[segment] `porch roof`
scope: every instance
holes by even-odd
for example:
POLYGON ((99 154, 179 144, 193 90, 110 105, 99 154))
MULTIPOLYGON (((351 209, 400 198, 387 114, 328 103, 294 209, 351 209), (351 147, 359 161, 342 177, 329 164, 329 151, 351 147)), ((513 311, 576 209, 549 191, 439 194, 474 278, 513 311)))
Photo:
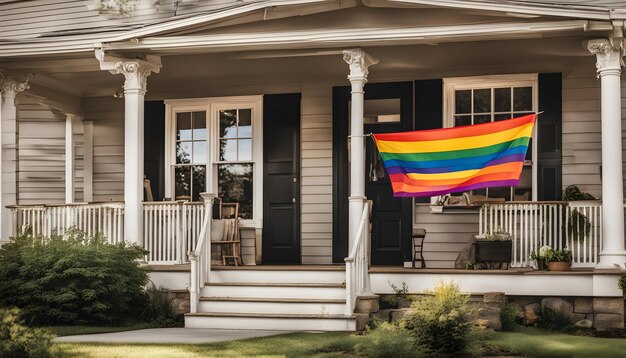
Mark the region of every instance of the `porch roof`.
MULTIPOLYGON (((237 24, 299 16, 361 6, 361 2, 354 1, 322 0, 260 0, 245 2, 234 2, 226 0, 199 0, 182 2, 182 6, 176 6, 174 1, 160 0, 156 7, 153 1, 139 0, 136 10, 128 17, 113 16, 101 12, 96 5, 83 1, 66 1, 56 4, 47 0, 32 0, 28 1, 1 1, 0 7, 3 11, 0 17, 0 57, 15 57, 33 55, 88 52, 104 43, 124 43, 127 48, 138 49, 129 44, 139 44, 139 40, 164 35, 179 35, 204 29, 215 28, 237 24)), ((377 8, 445 8, 456 9, 475 14, 497 14, 501 16, 530 20, 542 17, 608 21, 626 19, 626 8, 620 2, 611 0, 593 1, 588 0, 534 1, 448 0, 444 1, 422 0, 368 0, 362 2, 363 6, 377 8)))

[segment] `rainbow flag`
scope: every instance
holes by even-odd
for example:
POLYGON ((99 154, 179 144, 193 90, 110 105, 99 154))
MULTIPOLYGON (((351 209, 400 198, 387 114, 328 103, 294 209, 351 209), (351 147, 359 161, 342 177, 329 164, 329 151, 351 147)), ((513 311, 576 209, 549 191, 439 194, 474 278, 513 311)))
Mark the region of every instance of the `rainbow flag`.
POLYGON ((536 118, 536 114, 495 122, 459 127, 398 133, 374 134, 373 136, 391 181, 395 197, 417 197, 434 196, 480 188, 518 185, 520 176, 536 118))

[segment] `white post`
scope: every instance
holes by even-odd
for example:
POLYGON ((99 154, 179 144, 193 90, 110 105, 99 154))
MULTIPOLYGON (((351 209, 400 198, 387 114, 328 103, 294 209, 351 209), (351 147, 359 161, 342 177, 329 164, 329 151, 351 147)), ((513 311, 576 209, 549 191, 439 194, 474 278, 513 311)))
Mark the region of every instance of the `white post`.
POLYGON ((356 235, 359 227, 360 219, 366 199, 365 194, 365 145, 363 127, 364 122, 363 118, 364 106, 364 86, 367 81, 368 71, 368 67, 378 63, 378 60, 370 56, 361 49, 357 48, 343 51, 343 59, 349 65, 350 71, 348 79, 351 83, 351 106, 350 151, 350 185, 349 208, 349 226, 348 235, 349 247, 348 251, 349 253, 356 239, 356 235))
POLYGON ((93 202, 93 121, 83 121, 84 132, 83 136, 84 144, 84 169, 83 198, 85 202, 93 202))
POLYGON ((144 100, 147 84, 147 78, 151 73, 160 71, 161 64, 159 57, 147 56, 148 60, 107 57, 102 50, 96 50, 96 56, 100 62, 101 69, 108 70, 114 74, 123 74, 125 78, 124 88, 125 110, 125 162, 124 197, 125 204, 124 219, 124 239, 142 246, 143 243, 143 203, 144 155, 144 100))
POLYGON ((74 149, 75 151, 74 140, 74 114, 66 113, 65 138, 65 202, 69 204, 73 203, 75 199, 74 195, 75 191, 75 181, 74 176, 75 172, 74 149))
POLYGON ((624 211, 622 161, 621 95, 620 79, 623 50, 614 48, 608 39, 597 39, 588 41, 587 47, 590 52, 596 55, 597 59, 596 65, 598 75, 601 81, 602 172, 602 203, 603 217, 602 221, 603 243, 597 268, 614 268, 618 266, 623 268, 626 262, 626 252, 624 242, 624 211))
POLYGON ((1 94, 0 101, 0 240, 7 240, 13 233, 13 223, 11 219, 11 212, 5 207, 8 205, 17 205, 17 111, 15 100, 17 94, 26 90, 29 88, 29 82, 32 77, 30 74, 21 80, 5 77, 0 74, 0 90, 1 94))

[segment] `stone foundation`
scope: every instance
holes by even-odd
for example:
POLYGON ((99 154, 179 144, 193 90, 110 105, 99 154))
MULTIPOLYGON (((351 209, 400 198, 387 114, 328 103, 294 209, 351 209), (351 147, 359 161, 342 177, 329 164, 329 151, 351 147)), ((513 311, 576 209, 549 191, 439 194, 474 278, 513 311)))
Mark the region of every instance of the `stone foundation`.
POLYGON ((176 315, 181 315, 190 312, 190 294, 188 290, 169 290, 168 293, 172 299, 172 304, 173 310, 176 315))
POLYGON ((516 304, 518 312, 521 312, 524 324, 529 325, 535 324, 541 315, 548 310, 557 311, 562 313, 569 318, 570 323, 578 327, 589 328, 594 328, 598 330, 619 329, 624 329, 624 298, 620 297, 533 297, 520 296, 516 297, 509 297, 510 301, 516 304))

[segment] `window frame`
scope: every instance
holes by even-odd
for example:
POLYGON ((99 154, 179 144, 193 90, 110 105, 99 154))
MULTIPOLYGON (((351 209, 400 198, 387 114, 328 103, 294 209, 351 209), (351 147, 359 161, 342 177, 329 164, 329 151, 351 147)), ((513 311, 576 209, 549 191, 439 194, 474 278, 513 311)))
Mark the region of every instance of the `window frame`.
MULTIPOLYGON (((504 87, 532 87, 532 112, 538 113, 538 73, 530 73, 528 74, 490 75, 482 76, 452 77, 443 79, 443 119, 442 127, 447 128, 454 127, 455 123, 454 117, 455 113, 455 91, 462 90, 490 89, 504 87)), ((533 131, 531 166, 532 174, 532 201, 537 201, 538 193, 538 126, 535 125, 533 131)), ((431 203, 436 204, 438 197, 432 197, 431 203)), ((493 98, 492 100, 492 111, 489 113, 494 113, 493 108, 493 98)), ((514 112, 512 107, 510 112, 514 112)))
POLYGON ((165 198, 172 198, 175 190, 174 171, 176 164, 176 114, 182 112, 206 111, 207 140, 206 187, 208 192, 218 193, 218 165, 225 164, 249 163, 253 165, 253 206, 252 219, 242 219, 239 227, 248 227, 261 228, 263 220, 263 114, 262 106, 263 95, 254 95, 252 96, 237 96, 182 99, 173 99, 165 100, 166 111, 165 130, 165 163, 166 167, 165 184, 165 198), (219 161, 219 111, 227 109, 252 109, 252 160, 240 161, 219 161))

